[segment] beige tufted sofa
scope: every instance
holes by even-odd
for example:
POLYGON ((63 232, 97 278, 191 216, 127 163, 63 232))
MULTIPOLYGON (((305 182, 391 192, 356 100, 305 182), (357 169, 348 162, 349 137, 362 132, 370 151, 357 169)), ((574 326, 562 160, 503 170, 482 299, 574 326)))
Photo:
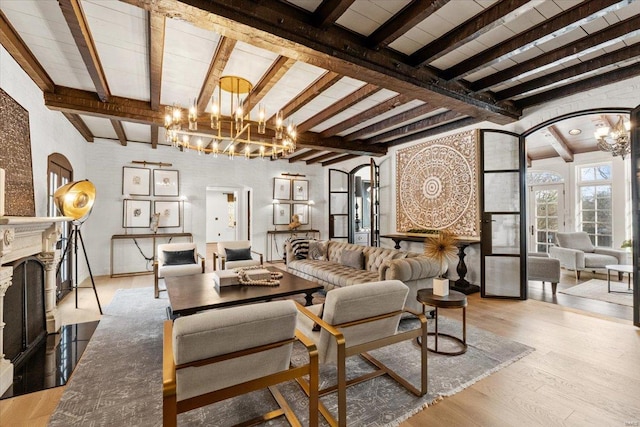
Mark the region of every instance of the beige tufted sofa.
POLYGON ((406 306, 411 309, 421 311, 422 307, 416 300, 418 290, 432 286, 432 279, 440 274, 440 266, 438 262, 421 254, 386 248, 362 246, 339 241, 327 241, 327 260, 303 259, 296 259, 290 243, 285 244, 287 271, 300 277, 322 284, 327 291, 337 287, 343 287, 355 284, 385 280, 399 280, 406 284, 410 290, 406 306), (360 270, 340 264, 342 251, 346 250, 361 250, 364 254, 364 261, 365 269, 360 270))

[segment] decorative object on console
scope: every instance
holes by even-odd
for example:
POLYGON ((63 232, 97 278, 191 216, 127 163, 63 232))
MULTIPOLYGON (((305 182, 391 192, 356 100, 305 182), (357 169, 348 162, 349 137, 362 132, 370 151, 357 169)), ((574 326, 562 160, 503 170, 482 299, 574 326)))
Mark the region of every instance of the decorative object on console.
POLYGON ((193 150, 199 153, 211 153, 215 158, 219 154, 227 154, 231 157, 240 154, 246 157, 263 157, 267 156, 276 159, 296 150, 297 126, 291 121, 285 124, 284 113, 280 110, 273 117, 273 125, 267 129, 267 114, 265 106, 261 103, 256 106, 251 99, 252 84, 244 78, 233 76, 223 76, 219 78, 218 93, 213 95, 210 100, 211 112, 206 118, 198 117, 198 107, 204 111, 207 105, 198 105, 195 99, 188 112, 188 129, 182 128, 182 108, 176 105, 166 107, 165 124, 167 141, 175 147, 185 150, 193 150), (207 123, 212 130, 217 131, 215 135, 197 131, 199 124, 207 123), (259 136, 269 141, 251 138, 251 129, 254 125, 259 136), (251 121, 251 110, 257 108, 258 122, 251 121), (244 145, 242 152, 237 148, 240 144, 244 145), (241 95, 247 95, 242 100, 241 95))
POLYGON ((290 230, 294 230, 298 228, 302 225, 300 221, 300 218, 298 214, 293 214, 291 220, 291 221, 288 226, 288 227, 290 230))
POLYGON ((630 140, 630 121, 625 121, 622 115, 619 115, 616 124, 612 127, 604 125, 597 128, 594 134, 597 141, 598 148, 602 151, 611 152, 614 157, 619 155, 624 160, 626 155, 630 153, 631 149, 630 140))
POLYGON ((0 168, 5 169, 5 185, 4 189, 5 211, 2 215, 35 217, 35 206, 32 163, 29 118, 29 112, 25 109, 3 90, 0 88, 0 120, 3 124, 0 128, 0 140, 4 146, 0 158, 0 168))
POLYGON ((416 228, 426 229, 430 228, 445 229, 462 236, 479 236, 478 167, 478 150, 477 131, 471 130, 421 143, 405 149, 398 150, 396 158, 397 167, 396 180, 396 208, 397 214, 396 229, 401 232, 416 228))
POLYGON ((446 230, 441 230, 437 235, 426 237, 424 244, 424 252, 425 256, 435 259, 441 266, 439 277, 433 278, 433 291, 434 295, 445 296, 449 294, 449 280, 441 276, 447 272, 449 262, 456 262, 458 249, 455 236, 450 232, 446 230))

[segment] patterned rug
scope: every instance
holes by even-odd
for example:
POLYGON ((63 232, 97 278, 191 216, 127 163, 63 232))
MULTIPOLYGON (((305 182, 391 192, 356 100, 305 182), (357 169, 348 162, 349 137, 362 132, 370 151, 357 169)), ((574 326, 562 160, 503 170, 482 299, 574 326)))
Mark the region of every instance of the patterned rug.
MULTIPOLYGON (((166 298, 154 299, 151 287, 135 289, 118 290, 104 315, 50 420, 49 426, 161 426, 162 323, 166 318, 165 309, 168 303, 166 298)), ((348 424, 355 426, 393 426, 444 397, 452 395, 530 353, 532 348, 468 325, 467 330, 468 351, 463 355, 452 357, 428 353, 428 395, 418 398, 385 376, 348 388, 348 424)), ((229 426, 277 406, 268 392, 256 392, 193 411, 179 416, 179 426, 229 426)), ((413 343, 401 343, 372 353, 407 378, 419 378, 418 348, 413 343)), ((291 382, 278 386, 304 425, 307 419, 306 398, 297 384, 291 382)), ((461 330, 460 322, 441 317, 439 325, 441 331, 459 335, 461 330)), ((348 372, 355 375, 371 368, 359 358, 353 357, 348 360, 348 372)), ((321 371, 321 385, 333 383, 335 370, 330 366, 322 366, 321 371)), ((335 414, 335 397, 331 395, 321 398, 326 406, 335 414)), ((269 426, 289 425, 282 418, 268 422, 269 426)), ((411 321, 402 321, 401 328, 412 327, 411 321)), ((302 355, 296 352, 294 359, 302 355)))
POLYGON ((611 290, 616 292, 609 293, 607 289, 607 281, 599 279, 591 279, 591 280, 558 292, 565 294, 623 305, 628 306, 633 306, 633 294, 628 289, 628 282, 623 282, 611 281, 611 290))

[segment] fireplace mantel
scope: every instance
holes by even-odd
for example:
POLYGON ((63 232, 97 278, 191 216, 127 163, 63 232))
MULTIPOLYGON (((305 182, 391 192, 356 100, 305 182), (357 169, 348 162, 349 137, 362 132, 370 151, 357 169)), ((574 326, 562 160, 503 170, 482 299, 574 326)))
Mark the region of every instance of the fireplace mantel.
POLYGON ((44 291, 46 324, 48 333, 56 333, 60 327, 56 306, 56 271, 61 252, 55 248, 60 236, 63 222, 72 220, 67 217, 22 217, 0 216, 0 396, 13 383, 13 366, 8 360, 4 359, 3 344, 3 328, 4 296, 12 281, 13 267, 3 265, 28 256, 37 256, 45 266, 45 287, 44 291))

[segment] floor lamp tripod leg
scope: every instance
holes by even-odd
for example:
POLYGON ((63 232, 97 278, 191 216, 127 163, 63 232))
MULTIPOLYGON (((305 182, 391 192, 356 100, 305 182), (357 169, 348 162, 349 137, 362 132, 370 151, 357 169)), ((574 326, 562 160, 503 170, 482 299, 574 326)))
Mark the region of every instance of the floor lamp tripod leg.
MULTIPOLYGON (((91 269, 86 250, 82 236, 80 230, 77 230, 76 234, 80 239, 89 274, 92 284, 93 289, 96 299, 98 305, 99 311, 101 315, 103 314, 101 306, 97 292, 93 275, 91 269)), ((77 290, 76 292, 76 309, 77 307, 77 290)), ((77 246, 76 249, 77 251, 77 246)))

